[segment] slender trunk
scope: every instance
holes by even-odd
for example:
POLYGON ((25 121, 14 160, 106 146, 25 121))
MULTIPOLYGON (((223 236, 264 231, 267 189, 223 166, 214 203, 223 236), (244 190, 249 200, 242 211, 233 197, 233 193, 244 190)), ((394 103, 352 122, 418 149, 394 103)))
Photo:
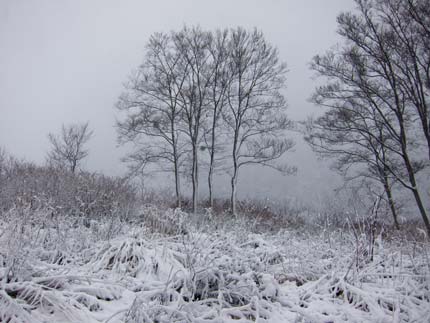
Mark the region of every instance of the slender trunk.
POLYGON ((178 162, 175 154, 174 161, 174 168, 175 184, 176 202, 176 206, 177 208, 181 208, 181 204, 180 189, 180 180, 179 175, 178 162))
MULTIPOLYGON (((428 155, 429 158, 429 162, 430 160, 430 134, 429 134, 427 139, 428 145, 428 151, 429 157, 428 155)), ((430 127, 430 124, 429 125, 430 127)))
MULTIPOLYGON (((235 117, 235 124, 233 144, 232 158, 233 160, 233 175, 231 179, 231 188, 232 186, 231 195, 231 211, 234 216, 238 215, 237 214, 236 203, 236 198, 238 171, 238 146, 239 134, 241 123, 241 117, 242 97, 241 93, 242 81, 242 74, 239 68, 238 77, 239 75, 238 84, 238 103, 237 114, 235 117)), ((240 144, 239 147, 240 149, 240 144)))
POLYGON ((430 127, 430 121, 429 123, 426 135, 427 143, 428 153, 429 161, 430 159, 430 129, 429 131, 430 127))
POLYGON ((379 195, 374 204, 372 218, 371 222, 369 248, 370 261, 373 261, 374 257, 374 249, 376 232, 377 226, 376 228, 379 206, 380 199, 379 195))
POLYGON ((171 121, 172 142, 173 151, 174 169, 175 186, 176 200, 176 206, 177 208, 181 208, 180 184, 179 171, 178 158, 177 145, 175 133, 174 118, 172 118, 171 121))
POLYGON ((193 146, 193 151, 192 172, 192 187, 193 191, 192 193, 193 213, 195 214, 197 213, 198 203, 198 170, 197 149, 196 144, 194 141, 193 146))
POLYGON ((236 216, 237 214, 237 208, 236 204, 237 200, 236 198, 237 192, 237 168, 235 168, 234 171, 234 173, 231 179, 231 211, 232 215, 236 216))
POLYGON ((238 136, 238 129, 236 128, 234 139, 232 156, 233 158, 233 174, 231 180, 231 211, 232 215, 236 216, 237 215, 236 202, 237 187, 238 169, 237 152, 238 136))
POLYGON ((384 189, 386 194, 389 206, 392 214, 395 227, 398 231, 400 229, 400 225, 399 225, 397 213, 394 202, 389 178, 388 176, 387 159, 385 147, 385 142, 382 130, 380 127, 379 131, 380 139, 383 144, 382 154, 383 166, 378 166, 380 171, 382 175, 384 189))
POLYGON ((209 207, 212 208, 213 208, 214 201, 213 200, 212 184, 213 180, 213 167, 212 160, 209 167, 208 180, 209 198, 209 207))
POLYGON ((76 169, 76 165, 77 165, 76 161, 73 161, 71 167, 71 171, 74 175, 76 169))
POLYGON ((404 128, 402 123, 400 123, 401 144, 402 154, 408 174, 409 180, 412 187, 411 189, 415 199, 416 203, 421 215, 427 231, 429 239, 430 237, 430 223, 418 189, 413 167, 412 166, 406 147, 406 136, 404 128))
POLYGON ((428 154, 429 162, 430 160, 430 129, 429 131, 430 127, 430 122, 429 120, 428 128, 423 130, 425 131, 425 133, 426 141, 427 139, 428 154))
POLYGON ((400 229, 400 225, 399 225, 397 213, 394 202, 391 189, 388 178, 388 175, 387 177, 385 173, 384 176, 384 187, 385 191, 388 201, 389 205, 393 218, 395 226, 395 227, 398 231, 400 229))
POLYGON ((196 213, 198 208, 199 194, 199 189, 198 172, 198 164, 197 155, 196 153, 196 157, 195 174, 196 187, 195 196, 195 203, 194 205, 195 211, 196 213))
POLYGON ((430 238, 430 223, 428 218, 426 214, 426 211, 421 199, 419 192, 415 186, 412 190, 413 193, 422 217, 425 224, 426 229, 428 234, 429 240, 430 238))
POLYGON ((430 237, 430 223, 424 206, 419 192, 417 187, 417 183, 415 177, 408 155, 404 156, 406 166, 408 173, 409 179, 412 186, 412 192, 414 196, 417 206, 419 210, 427 231, 429 239, 430 237))
POLYGON ((214 169, 215 151, 215 146, 216 126, 216 118, 217 110, 218 109, 214 108, 214 111, 212 123, 211 143, 210 152, 210 161, 208 177, 209 198, 209 205, 212 209, 213 205, 213 173, 214 169))
POLYGON ((423 97, 423 105, 422 110, 423 110, 421 118, 423 131, 427 142, 428 152, 428 157, 430 161, 430 119, 428 116, 428 112, 427 108, 428 104, 424 96, 423 97))

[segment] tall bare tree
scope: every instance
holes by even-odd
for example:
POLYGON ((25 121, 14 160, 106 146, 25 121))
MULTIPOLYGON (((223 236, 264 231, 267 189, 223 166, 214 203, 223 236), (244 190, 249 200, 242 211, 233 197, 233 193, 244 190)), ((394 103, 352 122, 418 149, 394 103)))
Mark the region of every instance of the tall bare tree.
POLYGON ((181 132, 178 125, 183 111, 183 105, 180 99, 183 94, 189 71, 188 63, 184 59, 181 52, 176 48, 171 34, 156 33, 151 37, 146 47, 146 53, 144 61, 135 73, 130 76, 129 80, 125 85, 126 91, 120 96, 117 106, 118 110, 125 112, 126 116, 117 122, 120 143, 128 142, 134 144, 134 149, 124 160, 130 164, 130 168, 133 173, 141 171, 148 166, 154 166, 159 171, 173 172, 177 207, 181 207, 180 167, 185 151, 185 145, 181 140, 181 132))
MULTIPOLYGON (((383 121, 373 107, 371 100, 366 99, 365 95, 359 94, 356 89, 344 87, 340 89, 339 84, 330 84, 318 88, 311 101, 329 108, 327 112, 315 120, 309 120, 306 131, 306 140, 316 152, 325 157, 337 159, 332 167, 339 172, 347 181, 369 179, 379 184, 383 187, 393 218, 395 226, 399 229, 398 217, 392 191, 392 187, 396 180, 389 171, 388 167, 396 170, 396 174, 399 174, 399 161, 391 152, 383 121)), ((318 64, 314 63, 312 67, 319 71, 326 71, 321 66, 333 66, 332 56, 324 57, 325 63, 318 59, 318 64)), ((351 69, 346 74, 351 76, 351 69)))
POLYGON ((226 143, 222 141, 222 132, 220 131, 222 119, 222 113, 226 103, 226 95, 231 74, 230 73, 228 61, 229 57, 228 45, 229 41, 229 32, 226 28, 225 30, 218 30, 211 36, 211 40, 209 45, 210 59, 210 66, 212 78, 209 85, 208 104, 206 121, 204 124, 204 140, 209 156, 208 178, 209 206, 213 207, 214 200, 213 183, 213 177, 215 172, 216 164, 223 160, 223 156, 220 156, 226 143))
POLYGON ((51 150, 48 154, 48 162, 52 163, 56 165, 68 168, 73 173, 75 173, 78 166, 83 159, 88 156, 88 151, 85 147, 85 144, 89 141, 94 132, 89 129, 89 122, 82 124, 63 125, 60 134, 49 133, 48 138, 51 144, 51 150))
MULTIPOLYGON (((404 187, 412 192, 426 228, 430 234, 430 225, 417 182, 416 173, 423 167, 423 163, 413 157, 419 143, 416 138, 415 126, 416 114, 409 92, 404 86, 399 78, 398 68, 407 57, 399 56, 397 37, 379 10, 379 5, 393 3, 388 0, 356 0, 358 13, 343 13, 338 17, 339 33, 346 40, 343 47, 329 52, 322 57, 318 56, 314 58, 312 67, 319 75, 328 78, 329 84, 317 89, 317 103, 330 107, 325 117, 336 116, 331 123, 320 123, 330 126, 324 130, 332 134, 321 138, 327 148, 336 143, 344 144, 342 135, 352 147, 362 149, 357 160, 366 163, 366 153, 372 152, 370 156, 382 175, 387 174, 404 187), (357 134, 359 139, 354 139, 357 134)), ((371 161, 367 159, 368 166, 373 168, 371 161)), ((350 149, 349 161, 353 161, 350 149)), ((404 3, 409 0, 398 0, 404 3)))
POLYGON ((210 65, 210 53, 209 51, 211 39, 210 33, 202 30, 198 27, 189 28, 185 27, 180 31, 174 34, 174 41, 175 47, 183 62, 181 75, 184 75, 184 85, 182 90, 179 94, 181 107, 182 120, 184 124, 183 130, 188 137, 191 148, 191 165, 192 199, 193 213, 197 212, 199 197, 199 155, 200 145, 202 138, 202 125, 208 103, 209 89, 209 85, 211 81, 213 72, 210 65))
POLYGON ((430 0, 374 0, 367 3, 360 4, 364 9, 369 21, 374 20, 378 16, 378 22, 384 24, 385 28, 385 32, 384 36, 387 40, 390 51, 391 68, 395 74, 396 81, 408 100, 408 105, 410 109, 415 109, 414 113, 418 120, 418 126, 421 130, 425 144, 427 145, 428 158, 430 159, 430 52, 430 0))
POLYGON ((262 33, 256 30, 249 32, 239 27, 231 31, 229 46, 229 68, 232 74, 228 83, 227 98, 227 107, 223 112, 224 119, 229 129, 229 134, 231 142, 232 173, 231 178, 231 212, 236 215, 237 184, 240 168, 246 165, 265 165, 284 172, 290 172, 294 169, 281 164, 273 163, 294 146, 293 142, 285 137, 285 131, 290 124, 285 113, 286 106, 284 97, 281 92, 285 85, 286 65, 279 61, 278 51, 266 41, 262 33))

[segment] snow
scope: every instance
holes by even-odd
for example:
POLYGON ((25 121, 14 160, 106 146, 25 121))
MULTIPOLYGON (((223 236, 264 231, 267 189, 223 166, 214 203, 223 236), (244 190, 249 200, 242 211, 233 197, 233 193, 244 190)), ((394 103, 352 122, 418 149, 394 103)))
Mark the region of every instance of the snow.
MULTIPOLYGON (((277 232, 255 231, 245 218, 217 218, 203 215, 198 219, 177 210, 164 211, 149 207, 142 210, 142 216, 127 222, 116 221, 116 235, 110 234, 113 221, 91 221, 90 227, 82 225, 79 219, 59 218, 54 221, 42 212, 30 212, 20 220, 12 221, 14 213, 0 221, 0 321, 18 323, 59 322, 160 322, 218 323, 225 322, 381 322, 430 322, 430 266, 428 242, 399 239, 384 240, 381 236, 377 239, 373 261, 364 254, 357 254, 357 245, 351 233, 333 230, 325 233, 286 228, 277 232)), ((364 235, 359 245, 367 245, 364 235)))

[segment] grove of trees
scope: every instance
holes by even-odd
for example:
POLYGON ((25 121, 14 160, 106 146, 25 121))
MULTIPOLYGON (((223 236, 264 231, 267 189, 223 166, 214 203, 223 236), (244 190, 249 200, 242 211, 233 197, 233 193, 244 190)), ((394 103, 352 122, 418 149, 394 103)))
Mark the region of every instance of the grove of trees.
POLYGON ((411 192, 428 233, 430 236, 430 223, 425 204, 426 192, 421 190, 418 181, 418 174, 430 163, 430 120, 429 116, 430 66, 430 0, 355 0, 357 7, 356 11, 341 14, 338 18, 339 33, 344 41, 341 46, 313 59, 311 67, 317 74, 325 80, 325 84, 317 88, 312 98, 316 104, 326 107, 323 115, 307 124, 307 139, 314 149, 325 156, 336 159, 335 167, 349 179, 367 179, 382 187, 393 216, 395 226, 399 226, 395 202, 392 191, 394 185, 411 192))
POLYGON ((153 171, 173 172, 177 208, 181 206, 181 177, 189 178, 192 185, 192 207, 195 213, 198 207, 200 178, 202 166, 207 170, 209 205, 213 206, 214 192, 214 174, 221 170, 228 172, 231 186, 231 213, 236 214, 237 185, 241 167, 254 164, 268 166, 285 173, 291 172, 295 169, 276 162, 282 155, 293 147, 293 141, 285 137, 285 131, 291 125, 285 114, 286 106, 282 91, 285 86, 286 65, 279 60, 278 50, 268 43, 261 32, 257 30, 248 31, 242 28, 211 31, 205 31, 198 27, 185 27, 181 30, 152 35, 147 45, 144 61, 130 77, 117 104, 118 109, 124 113, 117 125, 121 143, 133 142, 134 150, 124 160, 130 163, 131 172, 142 172, 147 166, 153 171))

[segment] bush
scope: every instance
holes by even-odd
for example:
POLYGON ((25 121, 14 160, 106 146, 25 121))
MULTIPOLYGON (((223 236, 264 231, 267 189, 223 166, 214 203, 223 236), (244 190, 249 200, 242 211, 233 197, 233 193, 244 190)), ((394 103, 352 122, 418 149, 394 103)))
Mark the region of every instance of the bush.
POLYGON ((0 191, 0 213, 3 213, 15 207, 28 207, 32 210, 43 209, 51 209, 51 216, 60 215, 81 216, 89 219, 114 216, 122 219, 128 217, 135 207, 136 201, 136 189, 124 178, 106 176, 98 173, 82 172, 75 174, 63 169, 46 166, 42 166, 8 157, 10 158, 0 158, 0 180, 1 184, 0 191))

